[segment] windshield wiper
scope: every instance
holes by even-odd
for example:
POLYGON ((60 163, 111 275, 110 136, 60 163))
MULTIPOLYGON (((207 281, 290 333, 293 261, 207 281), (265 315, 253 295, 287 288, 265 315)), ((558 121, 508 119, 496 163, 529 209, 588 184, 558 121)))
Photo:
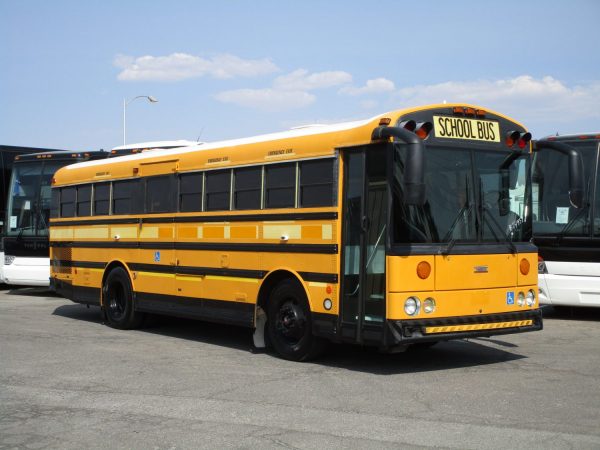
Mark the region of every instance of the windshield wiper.
POLYGON ((443 255, 448 255, 456 243, 457 239, 452 236, 454 231, 456 227, 463 217, 469 218, 475 204, 475 203, 468 205, 468 200, 461 209, 453 222, 450 228, 442 240, 445 241, 449 239, 445 250, 440 252, 443 255))

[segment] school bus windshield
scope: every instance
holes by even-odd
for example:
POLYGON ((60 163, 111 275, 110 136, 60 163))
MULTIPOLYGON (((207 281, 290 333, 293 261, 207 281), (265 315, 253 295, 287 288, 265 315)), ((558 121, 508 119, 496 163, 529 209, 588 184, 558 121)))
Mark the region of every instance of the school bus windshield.
POLYGON ((531 208, 527 200, 530 187, 527 182, 529 159, 526 154, 518 156, 504 169, 503 165, 511 152, 485 149, 432 146, 427 148, 425 164, 426 203, 422 206, 407 205, 403 202, 402 181, 406 147, 398 146, 395 151, 392 183, 393 203, 393 242, 398 243, 446 243, 453 242, 478 243, 527 242, 531 237, 531 208))

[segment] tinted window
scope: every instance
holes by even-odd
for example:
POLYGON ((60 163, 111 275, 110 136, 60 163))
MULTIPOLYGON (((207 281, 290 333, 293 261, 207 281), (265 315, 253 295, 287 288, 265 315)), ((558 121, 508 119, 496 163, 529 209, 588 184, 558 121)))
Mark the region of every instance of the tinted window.
POLYGON ((247 209, 260 209, 261 205, 261 193, 262 171, 262 167, 248 167, 248 168, 235 169, 234 192, 234 209, 242 210, 247 209))
POLYGON ((223 210, 230 210, 231 170, 224 170, 222 171, 206 172, 206 211, 223 210))
POLYGON ((141 199, 140 180, 136 179, 137 180, 129 180, 113 182, 113 208, 112 210, 114 215, 122 214, 139 213, 142 209, 141 199))
POLYGON ((157 213, 173 211, 175 206, 174 201, 175 196, 174 187, 174 177, 169 175, 160 176, 150 177, 146 179, 146 213, 157 213))
POLYGON ((109 215, 110 195, 110 183, 103 183, 99 184, 94 184, 94 215, 109 215))
POLYGON ((85 185, 83 186, 77 186, 77 216, 91 216, 91 185, 85 185))
POLYGON ((596 237, 600 237, 600 170, 596 175, 596 189, 595 196, 594 217, 594 234, 596 237))
POLYGON ((265 206, 268 208, 272 208, 295 207, 295 196, 296 166, 294 162, 287 164, 283 164, 269 165, 265 167, 265 187, 266 191, 265 206))
POLYGON ((304 207, 327 206, 332 206, 334 203, 334 185, 333 181, 334 159, 328 159, 326 160, 318 160, 302 162, 300 165, 300 206, 304 207))
POLYGON ((59 207, 60 189, 58 188, 53 188, 51 191, 51 205, 50 216, 51 218, 55 218, 59 216, 59 207))
POLYGON ((181 212, 202 211, 202 197, 203 175, 202 173, 192 173, 188 174, 180 174, 179 201, 179 207, 181 212))
POLYGON ((73 217, 75 214, 75 201, 76 191, 75 187, 70 187, 66 188, 61 188, 60 215, 62 217, 73 217))
POLYGON ((566 236, 589 236, 593 187, 592 182, 597 156, 597 143, 583 140, 574 142, 568 141, 562 143, 571 147, 579 153, 582 159, 584 172, 583 177, 584 200, 582 208, 576 208, 571 204, 569 193, 570 187, 567 155, 551 150, 544 149, 535 153, 532 178, 533 184, 533 199, 534 231, 535 235, 547 235, 551 236, 559 234, 566 236))

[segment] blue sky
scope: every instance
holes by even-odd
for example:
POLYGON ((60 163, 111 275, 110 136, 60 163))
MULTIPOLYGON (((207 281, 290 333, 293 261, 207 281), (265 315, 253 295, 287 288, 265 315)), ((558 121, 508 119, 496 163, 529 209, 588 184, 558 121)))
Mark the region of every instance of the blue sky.
POLYGON ((127 143, 156 140, 182 139, 210 141, 256 135, 310 123, 327 123, 366 118, 394 109, 444 101, 470 102, 505 113, 524 123, 537 138, 549 134, 600 131, 600 2, 595 0, 482 2, 478 1, 259 1, 32 1, 0 0, 0 144, 88 150, 122 145, 122 100, 149 94, 160 100, 154 105, 140 98, 127 107, 127 143))

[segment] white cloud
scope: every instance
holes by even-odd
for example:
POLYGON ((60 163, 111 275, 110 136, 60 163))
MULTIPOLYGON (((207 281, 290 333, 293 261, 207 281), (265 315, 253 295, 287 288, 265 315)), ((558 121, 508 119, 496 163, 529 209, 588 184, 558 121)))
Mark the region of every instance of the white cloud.
POLYGON ((391 92, 395 90, 395 86, 393 82, 385 78, 379 78, 367 80, 365 86, 361 87, 348 86, 340 89, 339 93, 355 96, 369 94, 375 94, 387 92, 391 92))
POLYGON ((352 77, 349 73, 342 71, 328 71, 309 74, 308 70, 302 69, 298 69, 288 74, 280 76, 275 79, 273 85, 274 88, 280 90, 305 91, 333 87, 352 82, 352 77))
POLYGON ((271 88, 257 89, 241 89, 221 92, 214 97, 221 102, 231 103, 246 107, 267 111, 279 111, 302 108, 308 106, 316 101, 316 96, 309 91, 337 86, 351 82, 353 77, 348 73, 341 71, 330 71, 310 73, 304 69, 298 69, 288 74, 277 77, 274 81, 271 88))
POLYGON ((167 56, 144 56, 135 58, 127 55, 117 55, 114 61, 114 65, 122 69, 118 76, 120 81, 177 81, 205 76, 211 76, 215 78, 222 79, 237 77, 250 77, 268 74, 278 71, 278 67, 268 58, 254 60, 244 59, 234 55, 226 54, 217 55, 209 59, 183 53, 174 53, 167 56))
POLYGON ((290 91, 267 88, 265 89, 240 89, 221 92, 215 95, 216 99, 222 102, 235 104, 240 106, 252 108, 271 112, 302 108, 311 104, 316 100, 315 96, 307 92, 301 91, 290 91))
POLYGON ((600 117, 600 111, 597 106, 600 102, 600 80, 574 86, 570 86, 550 76, 537 78, 527 75, 523 75, 514 78, 497 80, 453 81, 429 85, 420 85, 399 89, 394 96, 404 105, 415 105, 446 102, 471 103, 505 112, 518 120, 555 120, 559 118, 570 120, 582 118, 600 117))

